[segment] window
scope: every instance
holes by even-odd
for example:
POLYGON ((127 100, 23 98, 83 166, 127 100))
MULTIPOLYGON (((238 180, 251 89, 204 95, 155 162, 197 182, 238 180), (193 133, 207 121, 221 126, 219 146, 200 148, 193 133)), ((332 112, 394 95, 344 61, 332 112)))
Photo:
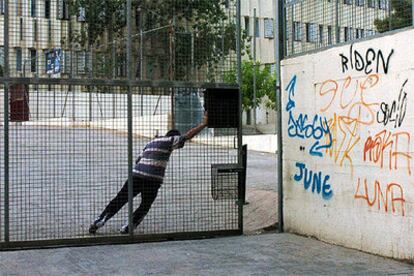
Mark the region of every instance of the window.
POLYGON ((319 41, 320 45, 323 45, 324 43, 324 29, 323 25, 319 25, 319 41))
POLYGON ((71 52, 69 50, 65 50, 63 56, 63 67, 64 73, 70 73, 71 71, 71 52))
POLYGON ((332 45, 332 26, 328 26, 327 29, 328 41, 328 45, 332 45))
POLYGON ((4 67, 4 47, 2 46, 0 46, 0 67, 3 71, 4 67))
POLYGON ((344 27, 344 41, 351 41, 353 38, 353 29, 350 27, 344 27))
POLYGON ((20 48, 16 48, 16 71, 22 71, 22 49, 20 48))
POLYGON ((45 0, 45 18, 50 18, 50 0, 45 0))
POLYGON ((77 73, 80 74, 85 74, 87 71, 87 56, 85 51, 80 51, 82 52, 77 52, 77 73))
POLYGON ((80 7, 78 11, 78 15, 77 20, 80 22, 85 22, 86 20, 86 12, 84 7, 80 7))
POLYGON ((366 30, 366 35, 367 37, 372 36, 376 33, 372 30, 366 30))
POLYGON ((301 41, 302 37, 302 26, 300 22, 294 22, 293 27, 294 40, 297 41, 301 41))
POLYGON ((356 5, 359 6, 363 6, 365 4, 365 0, 356 0, 356 5))
POLYGON ((250 24, 249 17, 244 17, 244 25, 245 33, 248 35, 250 35, 250 24))
POLYGON ((23 40, 23 30, 24 32, 23 23, 23 18, 20 18, 19 22, 20 26, 19 25, 20 29, 20 40, 23 40))
POLYGON ((363 38, 365 37, 364 29, 360 29, 360 37, 363 38))
POLYGON ((36 0, 30 0, 30 13, 31 17, 36 17, 36 0))
POLYGON ((36 72, 36 59, 37 61, 36 50, 34 49, 30 49, 30 64, 31 72, 36 72))
POLYGON ((351 5, 352 5, 352 0, 344 0, 344 4, 351 5))
POLYGON ((36 19, 35 18, 33 22, 34 30, 34 41, 38 41, 38 23, 36 19))
POLYGON ((58 19, 65 20, 69 20, 70 18, 69 13, 69 9, 68 5, 67 0, 58 0, 58 19))
POLYGON ((313 23, 306 23, 306 40, 307 42, 311 42, 313 43, 317 42, 317 25, 313 23))
POLYGON ((375 2, 375 0, 368 0, 368 6, 371 8, 375 8, 376 7, 375 2))
POLYGON ((389 1, 385 0, 378 0, 378 5, 379 9, 387 10, 388 8, 388 4, 387 2, 389 1))
POLYGON ((0 0, 0 14, 4 14, 5 12, 5 0, 0 0))
POLYGON ((255 37, 260 37, 260 29, 259 18, 256 18, 255 21, 255 37))
POLYGON ((273 19, 265 18, 264 21, 264 37, 267 38, 274 38, 274 32, 273 19))

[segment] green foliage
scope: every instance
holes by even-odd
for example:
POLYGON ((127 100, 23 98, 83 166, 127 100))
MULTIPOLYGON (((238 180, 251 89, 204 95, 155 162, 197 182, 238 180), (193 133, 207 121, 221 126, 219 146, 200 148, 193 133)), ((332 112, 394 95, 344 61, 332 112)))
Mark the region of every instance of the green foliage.
POLYGON ((391 17, 387 17, 383 19, 375 19, 374 23, 378 31, 378 32, 382 33, 388 31, 402 28, 406 27, 411 26, 412 22, 412 0, 391 0, 392 13, 391 17))
MULTIPOLYGON (((242 79, 241 84, 242 102, 242 106, 243 110, 249 110, 260 105, 265 100, 266 107, 273 109, 276 107, 276 78, 274 74, 272 74, 269 66, 263 66, 260 62, 256 62, 256 67, 253 61, 249 59, 242 62, 241 69, 241 77, 242 79), (256 70, 256 101, 254 101, 253 83, 254 73, 256 70)), ((237 73, 236 69, 230 71, 225 74, 225 81, 232 84, 237 84, 237 73)))
MULTIPOLYGON (((152 45, 146 46, 144 55, 153 58, 159 56, 158 60, 164 59, 173 53, 174 73, 173 78, 183 80, 189 77, 190 66, 199 69, 207 67, 211 72, 215 69, 218 63, 236 49, 236 41, 235 37, 236 27, 233 20, 229 20, 229 10, 225 6, 235 1, 223 0, 214 1, 210 0, 141 0, 132 2, 133 32, 138 35, 138 22, 142 22, 143 32, 159 30, 147 35, 145 41, 152 45), (193 59, 189 58, 191 49, 195 49, 193 59), (148 39, 148 37, 156 37, 159 39, 148 39)), ((110 31, 114 39, 121 39, 126 37, 125 0, 70 0, 70 12, 72 16, 78 15, 80 10, 84 8, 86 24, 79 33, 73 35, 72 41, 76 41, 83 46, 100 44, 100 38, 104 37, 110 31)), ((133 45, 135 54, 139 53, 140 38, 134 34, 133 45)), ((120 52, 124 45, 120 43, 120 52)))

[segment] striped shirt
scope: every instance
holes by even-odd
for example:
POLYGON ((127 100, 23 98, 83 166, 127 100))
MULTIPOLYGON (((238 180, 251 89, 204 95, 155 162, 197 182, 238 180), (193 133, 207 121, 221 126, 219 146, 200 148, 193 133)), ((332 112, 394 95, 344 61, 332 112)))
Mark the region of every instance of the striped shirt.
POLYGON ((173 150, 178 149, 183 147, 187 139, 183 136, 167 136, 153 139, 146 145, 141 153, 137 159, 133 171, 134 175, 162 182, 164 177, 166 168, 171 154, 173 150))

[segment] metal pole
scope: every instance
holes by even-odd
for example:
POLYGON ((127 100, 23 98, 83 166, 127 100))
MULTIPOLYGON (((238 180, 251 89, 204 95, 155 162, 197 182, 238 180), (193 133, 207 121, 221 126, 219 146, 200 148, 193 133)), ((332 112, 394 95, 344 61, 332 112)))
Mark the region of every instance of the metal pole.
MULTIPOLYGON (((9 242, 10 239, 9 234, 9 84, 6 80, 4 92, 4 236, 5 242, 9 242)), ((4 77, 8 79, 10 75, 9 68, 9 1, 5 0, 4 28, 4 77)))
POLYGON ((128 223, 129 227, 128 227, 130 235, 132 238, 134 229, 133 224, 133 181, 132 174, 133 158, 132 154, 133 150, 133 128, 132 95, 132 89, 131 85, 132 79, 132 41, 131 42, 132 34, 132 28, 131 15, 132 7, 131 0, 127 0, 127 46, 126 44, 127 52, 127 64, 128 88, 128 104, 127 102, 128 110, 128 223))
POLYGON ((389 30, 391 31, 393 29, 392 20, 392 1, 388 1, 388 11, 389 15, 388 13, 389 19, 389 30))
POLYGON ((278 186, 278 228, 279 232, 283 232, 284 230, 283 201, 283 154, 282 119, 282 102, 281 98, 282 92, 281 84, 282 86, 281 77, 281 60, 284 56, 284 34, 285 36, 284 27, 285 16, 284 9, 284 1, 272 0, 274 1, 276 21, 275 38, 275 57, 276 63, 277 85, 276 89, 277 111, 277 148, 278 152, 277 156, 278 160, 277 166, 278 186))
MULTIPOLYGON (((140 72, 139 77, 140 80, 143 80, 143 51, 144 46, 143 48, 144 39, 143 34, 144 36, 143 29, 143 15, 142 8, 140 5, 139 10, 139 25, 140 39, 140 43, 139 62, 139 68, 140 72)), ((143 101, 144 101, 143 89, 145 88, 141 87, 140 88, 140 115, 143 116, 144 105, 143 101)))
MULTIPOLYGON (((241 108, 242 98, 240 89, 242 81, 241 70, 242 59, 241 58, 241 5, 240 0, 237 0, 236 5, 236 44, 237 66, 237 81, 239 89, 239 104, 238 102, 239 108, 239 124, 237 136, 238 140, 238 165, 241 166, 243 165, 243 160, 242 147, 243 143, 242 136, 242 123, 241 108)), ((239 229, 243 234, 243 204, 239 199, 238 213, 238 225, 239 229)), ((239 195, 240 200, 241 195, 239 195)))
POLYGON ((254 22, 253 41, 253 70, 254 68, 253 77, 253 105, 254 103, 253 110, 253 125, 256 130, 256 91, 256 66, 256 30, 258 26, 257 25, 256 20, 257 22, 256 13, 256 8, 254 8, 254 16, 253 14, 254 22))
POLYGON ((336 0, 335 9, 335 31, 336 39, 336 43, 340 43, 340 36, 339 19, 339 0, 336 0))

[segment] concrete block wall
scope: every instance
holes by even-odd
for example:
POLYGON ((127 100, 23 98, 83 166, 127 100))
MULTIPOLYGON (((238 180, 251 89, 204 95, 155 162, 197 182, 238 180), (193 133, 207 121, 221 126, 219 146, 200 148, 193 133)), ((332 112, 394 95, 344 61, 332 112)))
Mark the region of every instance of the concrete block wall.
POLYGON ((285 227, 287 231, 315 237, 328 242, 384 256, 414 261, 414 195, 413 140, 411 136, 414 132, 414 53, 411 48, 414 43, 414 28, 377 38, 332 48, 324 51, 284 60, 282 64, 283 101, 284 191, 284 205, 285 227))

